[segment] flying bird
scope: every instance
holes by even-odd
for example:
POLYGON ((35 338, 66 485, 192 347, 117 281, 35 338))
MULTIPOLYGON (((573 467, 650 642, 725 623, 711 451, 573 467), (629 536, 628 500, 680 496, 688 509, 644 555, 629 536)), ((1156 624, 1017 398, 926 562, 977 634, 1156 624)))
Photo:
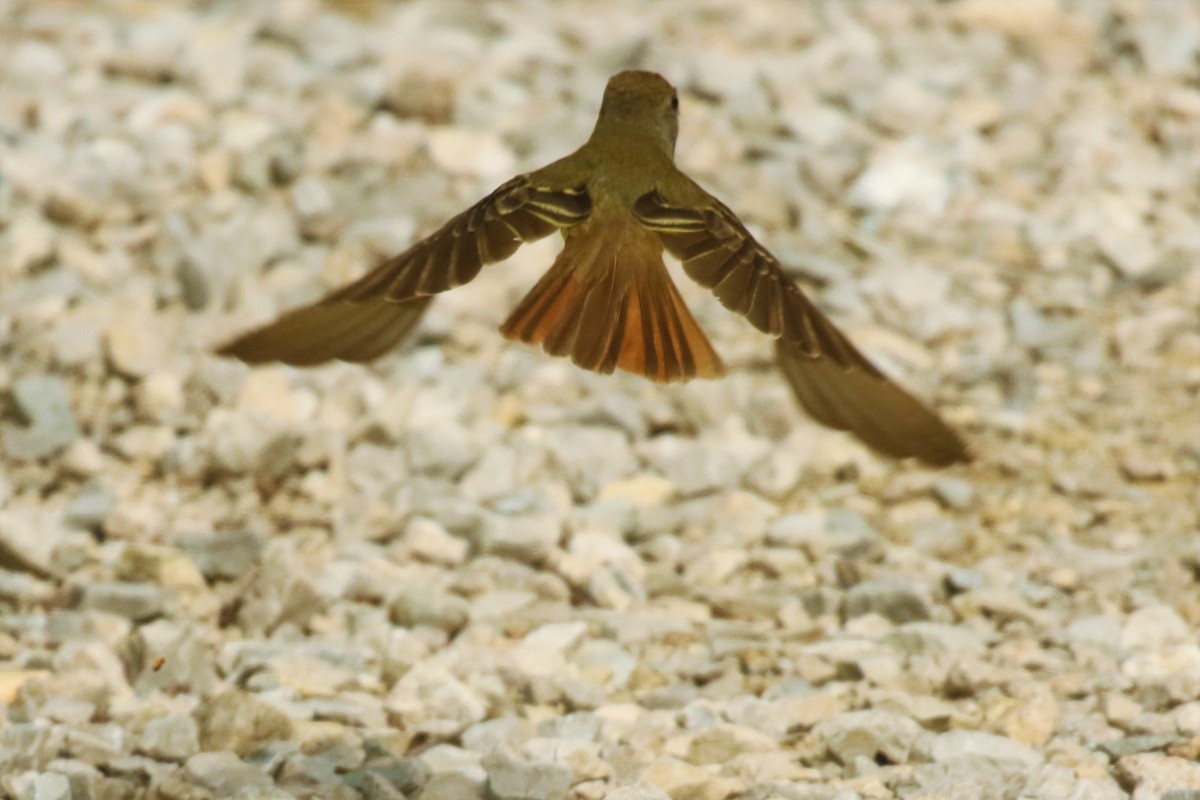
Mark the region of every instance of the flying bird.
POLYGON ((685 305, 663 262, 664 249, 680 261, 687 276, 713 292, 722 304, 774 338, 777 359, 801 406, 820 424, 852 433, 879 453, 940 466, 970 459, 964 440, 933 411, 881 372, 812 302, 731 210, 676 167, 674 160, 679 114, 678 94, 668 81, 653 72, 625 71, 609 79, 595 128, 586 143, 573 153, 538 170, 514 177, 433 233, 346 286, 221 346, 217 352, 249 363, 280 362, 303 367, 335 359, 360 363, 374 359, 398 344, 415 325, 435 295, 474 280, 484 265, 505 260, 524 244, 560 232, 565 244, 550 268, 500 327, 504 337, 540 346, 550 355, 567 356, 579 367, 607 374, 618 368, 659 382, 721 377, 724 364, 685 305))

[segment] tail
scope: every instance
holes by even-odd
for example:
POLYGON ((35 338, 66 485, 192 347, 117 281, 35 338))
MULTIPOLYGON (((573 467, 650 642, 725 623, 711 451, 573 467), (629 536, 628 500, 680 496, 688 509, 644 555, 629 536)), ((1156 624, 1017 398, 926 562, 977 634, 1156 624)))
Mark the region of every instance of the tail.
POLYGON ((685 305, 662 260, 662 248, 656 237, 642 236, 640 231, 615 231, 608 237, 594 231, 569 234, 564 248, 552 266, 502 325, 501 331, 507 338, 541 345, 549 355, 570 356, 577 366, 607 374, 618 368, 661 382, 684 380, 694 377, 715 378, 724 374, 723 364, 685 305))

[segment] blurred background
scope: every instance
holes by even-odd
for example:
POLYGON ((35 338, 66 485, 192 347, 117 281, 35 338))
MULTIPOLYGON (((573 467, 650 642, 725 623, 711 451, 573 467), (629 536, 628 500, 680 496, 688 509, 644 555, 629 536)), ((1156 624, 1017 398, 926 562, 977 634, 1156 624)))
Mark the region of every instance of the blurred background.
POLYGON ((232 2, 0 0, 0 797, 349 797, 638 798, 1147 797, 1200 788, 1200 593, 1200 414, 1200 5, 1169 0, 799 0, 232 2), (590 132, 607 77, 627 67, 660 71, 681 90, 679 165, 733 209, 870 355, 966 433, 977 460, 946 472, 889 462, 802 417, 771 358, 770 342, 670 267, 731 373, 724 381, 662 386, 629 375, 597 376, 501 337, 495 329, 553 259, 558 241, 540 241, 437 301, 407 346, 369 366, 252 369, 210 355, 216 343, 360 274, 510 178, 571 152, 590 132))

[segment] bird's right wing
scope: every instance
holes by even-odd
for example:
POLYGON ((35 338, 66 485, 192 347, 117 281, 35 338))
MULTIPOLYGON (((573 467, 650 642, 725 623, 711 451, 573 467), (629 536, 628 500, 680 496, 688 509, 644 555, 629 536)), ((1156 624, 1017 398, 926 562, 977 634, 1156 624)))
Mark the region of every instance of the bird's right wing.
POLYGON ((245 334, 219 347, 217 353, 252 363, 279 361, 294 365, 311 365, 334 359, 360 362, 373 359, 398 342, 415 324, 430 302, 431 296, 473 280, 484 265, 509 258, 523 242, 534 241, 588 218, 592 204, 584 187, 555 188, 536 184, 533 174, 514 178, 407 250, 387 260, 357 280, 337 290, 313 304, 289 311, 273 322, 245 334))
POLYGON ((817 421, 832 428, 854 432, 866 445, 895 458, 914 457, 938 466, 969 459, 963 439, 934 412, 885 375, 810 301, 793 279, 786 275, 778 261, 753 237, 731 210, 694 184, 686 184, 688 191, 673 202, 655 190, 637 200, 633 214, 645 227, 658 233, 666 249, 681 260, 686 273, 704 287, 711 289, 725 307, 740 314, 765 333, 775 336, 777 359, 800 404, 817 421))

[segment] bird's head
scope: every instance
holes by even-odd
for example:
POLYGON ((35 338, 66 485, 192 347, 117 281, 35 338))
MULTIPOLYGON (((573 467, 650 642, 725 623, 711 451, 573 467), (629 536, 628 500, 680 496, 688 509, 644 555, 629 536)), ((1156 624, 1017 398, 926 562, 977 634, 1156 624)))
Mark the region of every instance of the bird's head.
POLYGON ((647 71, 624 71, 610 78, 605 89, 597 126, 628 127, 654 136, 668 154, 673 156, 678 130, 678 95, 674 87, 659 74, 647 71))

